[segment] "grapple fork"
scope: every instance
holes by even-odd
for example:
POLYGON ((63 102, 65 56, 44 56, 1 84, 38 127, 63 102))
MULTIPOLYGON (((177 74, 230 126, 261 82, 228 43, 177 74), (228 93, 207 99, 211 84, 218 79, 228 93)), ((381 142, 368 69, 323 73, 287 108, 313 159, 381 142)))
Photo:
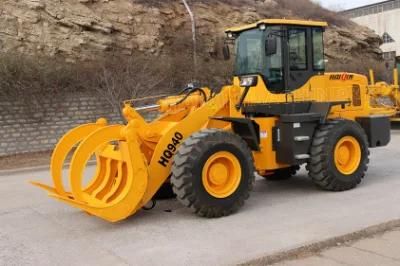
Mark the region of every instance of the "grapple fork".
POLYGON ((51 171, 54 184, 54 188, 35 182, 31 183, 48 191, 50 196, 108 221, 115 222, 130 216, 145 204, 142 199, 146 191, 148 179, 147 163, 140 149, 135 127, 119 125, 107 126, 105 120, 101 119, 97 123, 84 125, 73 129, 62 138, 56 147, 52 157, 51 171), (71 191, 66 191, 63 185, 62 169, 67 156, 76 145, 78 145, 73 155, 69 168, 69 180, 71 191), (97 164, 96 172, 87 186, 83 186, 84 178, 84 172, 91 158, 95 153, 97 164))

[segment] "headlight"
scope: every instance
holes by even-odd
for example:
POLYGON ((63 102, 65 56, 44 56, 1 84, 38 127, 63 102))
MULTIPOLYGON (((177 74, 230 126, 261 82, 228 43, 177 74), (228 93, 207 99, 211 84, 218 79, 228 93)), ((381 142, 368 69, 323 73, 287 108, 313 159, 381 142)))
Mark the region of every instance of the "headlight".
POLYGON ((258 76, 245 76, 240 78, 240 86, 243 87, 253 87, 257 85, 258 81, 258 76))
POLYGON ((226 34, 227 40, 235 40, 237 38, 238 34, 233 32, 227 32, 226 34))

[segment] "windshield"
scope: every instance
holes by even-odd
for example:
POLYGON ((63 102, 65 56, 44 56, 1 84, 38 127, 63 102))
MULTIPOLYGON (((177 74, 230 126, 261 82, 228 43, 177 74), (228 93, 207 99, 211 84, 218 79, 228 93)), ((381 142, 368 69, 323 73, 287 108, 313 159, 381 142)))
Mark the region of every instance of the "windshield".
POLYGON ((262 75, 269 89, 273 91, 278 91, 284 89, 282 48, 282 31, 280 26, 270 26, 264 31, 257 28, 247 31, 241 33, 236 41, 236 56, 235 75, 238 76, 253 74, 258 74, 262 75), (266 40, 270 41, 272 39, 276 40, 276 51, 266 51, 266 40))
POLYGON ((264 52, 262 48, 264 41, 264 32, 258 29, 254 29, 249 31, 243 32, 239 37, 236 42, 236 57, 235 74, 239 76, 242 75, 261 73, 264 68, 263 62, 264 52))

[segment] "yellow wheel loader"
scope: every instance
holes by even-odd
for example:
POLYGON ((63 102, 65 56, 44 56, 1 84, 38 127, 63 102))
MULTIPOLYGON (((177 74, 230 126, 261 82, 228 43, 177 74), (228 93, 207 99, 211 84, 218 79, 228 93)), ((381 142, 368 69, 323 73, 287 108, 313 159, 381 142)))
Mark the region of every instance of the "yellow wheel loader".
MULTIPOLYGON (((366 76, 350 73, 325 73, 323 35, 327 23, 310 21, 266 19, 247 26, 231 28, 226 31, 227 39, 235 42, 236 51, 235 72, 232 85, 225 86, 217 94, 209 89, 193 85, 188 87, 179 95, 167 97, 152 106, 134 107, 131 101, 124 102, 123 114, 126 120, 125 125, 108 125, 106 119, 99 119, 96 123, 79 126, 66 134, 55 147, 51 162, 51 173, 54 185, 50 187, 39 183, 34 184, 48 191, 50 196, 93 215, 112 222, 120 221, 148 206, 154 196, 164 184, 171 184, 178 201, 202 217, 221 217, 236 212, 248 198, 257 174, 268 179, 284 179, 293 176, 301 165, 306 164, 311 179, 320 188, 331 191, 351 190, 361 182, 366 172, 369 159, 369 148, 388 145, 390 138, 390 117, 396 112, 393 108, 371 105, 371 92, 377 86, 369 84, 366 76), (158 109, 159 117, 151 122, 146 122, 140 111, 158 109), (96 158, 97 167, 89 182, 85 169, 91 158, 96 158), (64 162, 71 150, 73 154, 66 177, 62 175, 64 162), (69 190, 65 185, 65 179, 69 179, 69 190)), ((224 55, 230 57, 228 45, 224 50, 224 55)))

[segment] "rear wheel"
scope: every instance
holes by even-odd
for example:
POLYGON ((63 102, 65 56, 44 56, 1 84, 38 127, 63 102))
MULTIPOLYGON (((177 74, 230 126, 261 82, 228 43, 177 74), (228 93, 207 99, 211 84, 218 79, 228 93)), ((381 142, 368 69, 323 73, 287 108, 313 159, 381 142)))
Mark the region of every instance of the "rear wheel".
POLYGON ((309 171, 309 175, 316 185, 326 190, 335 191, 342 191, 351 189, 357 186, 362 180, 365 175, 369 161, 369 153, 367 137, 363 129, 356 122, 345 120, 335 120, 323 125, 321 125, 315 134, 311 150, 311 158, 307 167, 309 171))
POLYGON ((225 216, 235 212, 240 208, 249 197, 255 178, 253 160, 252 154, 247 145, 239 136, 228 132, 214 129, 207 129, 194 134, 183 143, 175 156, 172 171, 171 182, 173 186, 173 190, 182 204, 190 208, 200 216, 211 218, 225 216))
POLYGON ((276 171, 271 174, 262 176, 267 180, 270 181, 277 181, 286 180, 291 178, 296 175, 297 172, 300 168, 300 166, 293 166, 291 167, 285 168, 276 170, 276 171))

